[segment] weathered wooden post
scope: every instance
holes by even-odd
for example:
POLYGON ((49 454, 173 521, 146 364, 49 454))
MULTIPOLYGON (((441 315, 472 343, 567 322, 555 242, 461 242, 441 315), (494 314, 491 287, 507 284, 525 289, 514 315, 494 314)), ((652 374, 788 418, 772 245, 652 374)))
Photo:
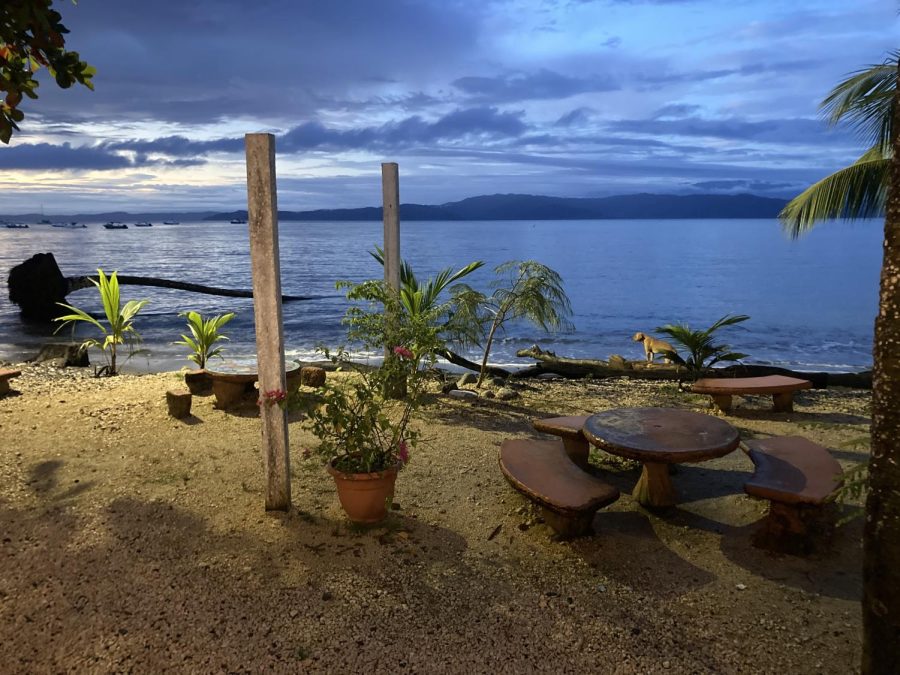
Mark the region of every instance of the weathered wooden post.
MULTIPOLYGON (((399 171, 397 163, 382 163, 383 213, 383 223, 384 277, 386 286, 394 295, 399 294, 401 261, 400 254, 399 181, 399 171)), ((406 394, 406 382, 393 379, 387 386, 386 394, 393 398, 403 398, 406 394)), ((392 352, 393 344, 385 344, 385 361, 395 358, 392 352)), ((397 317, 386 317, 388 321, 395 322, 397 317)))
MULTIPOLYGON (((248 215, 259 384, 260 394, 274 390, 286 390, 277 209, 274 135, 265 133, 245 135, 247 170, 248 200, 248 215)), ((280 406, 261 404, 262 446, 267 481, 265 504, 266 510, 289 510, 291 503, 288 430, 286 413, 280 406)))

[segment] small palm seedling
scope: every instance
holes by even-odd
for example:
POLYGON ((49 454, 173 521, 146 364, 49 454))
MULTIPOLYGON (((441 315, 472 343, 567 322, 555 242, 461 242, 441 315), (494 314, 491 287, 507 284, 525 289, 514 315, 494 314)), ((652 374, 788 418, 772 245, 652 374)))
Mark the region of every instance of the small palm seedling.
POLYGON ((461 323, 471 322, 486 327, 486 338, 477 386, 481 386, 487 371, 487 362, 495 336, 509 320, 524 319, 547 331, 561 330, 572 326, 566 317, 571 316, 571 307, 569 299, 563 288, 562 279, 559 274, 550 268, 533 260, 521 261, 508 261, 494 269, 498 277, 492 284, 494 291, 489 297, 461 283, 453 288, 454 309, 461 323))
POLYGON ((72 325, 73 329, 78 322, 91 324, 98 328, 104 336, 102 341, 94 338, 83 341, 82 347, 98 347, 107 356, 108 365, 104 367, 108 375, 117 375, 117 345, 127 345, 129 349, 129 358, 138 352, 135 347, 141 342, 141 337, 134 327, 134 319, 146 304, 148 300, 128 301, 123 307, 121 303, 117 273, 113 272, 108 279, 102 269, 98 269, 98 280, 89 279, 98 289, 107 322, 106 325, 83 310, 63 303, 56 303, 73 313, 56 318, 55 321, 62 322, 56 332, 68 325, 72 325))
POLYGON ((220 332, 221 328, 235 317, 235 313, 231 312, 205 319, 197 311, 186 311, 178 314, 187 320, 187 326, 192 336, 181 334, 182 340, 174 342, 174 344, 186 346, 192 351, 187 358, 197 364, 200 369, 204 369, 211 358, 220 357, 223 347, 214 345, 221 341, 229 339, 220 332))
POLYGON ((657 328, 656 332, 664 334, 683 347, 687 353, 687 358, 683 358, 676 351, 665 351, 661 354, 677 365, 684 366, 689 375, 694 381, 715 364, 725 361, 738 361, 748 355, 730 351, 731 347, 725 344, 714 344, 714 333, 724 327, 737 324, 750 319, 748 315, 725 315, 706 330, 693 330, 686 324, 668 324, 657 328))

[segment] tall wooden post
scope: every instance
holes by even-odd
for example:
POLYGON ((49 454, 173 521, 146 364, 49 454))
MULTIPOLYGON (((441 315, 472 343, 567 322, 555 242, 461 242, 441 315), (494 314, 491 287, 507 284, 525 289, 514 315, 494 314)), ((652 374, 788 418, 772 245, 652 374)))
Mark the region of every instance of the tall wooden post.
POLYGON ((399 291, 400 285, 400 230, 399 207, 399 172, 397 163, 382 163, 383 211, 384 239, 384 278, 387 286, 395 291, 399 291))
MULTIPOLYGON (((399 294, 401 261, 400 254, 399 184, 399 172, 397 163, 382 163, 383 213, 384 279, 389 291, 396 296, 399 294)), ((387 383, 385 394, 392 398, 399 399, 406 396, 406 379, 391 378, 387 383)), ((387 363, 395 357, 391 351, 395 344, 385 344, 385 362, 387 363)), ((389 326, 396 327, 397 317, 385 316, 389 326)), ((386 307, 386 312, 390 309, 386 307)))
MULTIPOLYGON (((260 393, 286 389, 277 209, 274 135, 257 133, 245 135, 248 191, 248 215, 259 384, 260 393)), ((262 429, 262 448, 267 481, 265 504, 266 510, 289 510, 291 503, 288 428, 285 411, 279 406, 262 404, 260 410, 262 429)))

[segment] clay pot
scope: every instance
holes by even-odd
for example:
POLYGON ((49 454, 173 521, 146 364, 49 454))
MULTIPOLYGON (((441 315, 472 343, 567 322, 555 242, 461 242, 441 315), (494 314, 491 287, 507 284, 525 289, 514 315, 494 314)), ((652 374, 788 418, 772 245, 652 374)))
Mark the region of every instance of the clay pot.
POLYGON ((388 508, 393 498, 395 482, 399 466, 396 466, 379 472, 348 474, 334 469, 333 460, 326 465, 326 469, 334 478, 340 502, 349 519, 358 523, 377 523, 386 517, 388 508))
POLYGON ((184 377, 185 383, 191 394, 196 395, 209 394, 212 390, 212 379, 206 370, 199 370, 185 372, 184 377))

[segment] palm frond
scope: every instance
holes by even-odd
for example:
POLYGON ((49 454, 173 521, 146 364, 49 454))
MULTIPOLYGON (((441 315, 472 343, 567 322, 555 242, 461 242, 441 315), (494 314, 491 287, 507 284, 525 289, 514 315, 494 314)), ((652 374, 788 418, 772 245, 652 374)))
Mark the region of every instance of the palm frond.
POLYGON ((883 213, 888 185, 890 159, 876 146, 871 148, 853 164, 830 175, 814 184, 789 202, 779 215, 782 225, 792 238, 796 238, 808 231, 818 222, 830 219, 855 219, 877 217, 883 213))

